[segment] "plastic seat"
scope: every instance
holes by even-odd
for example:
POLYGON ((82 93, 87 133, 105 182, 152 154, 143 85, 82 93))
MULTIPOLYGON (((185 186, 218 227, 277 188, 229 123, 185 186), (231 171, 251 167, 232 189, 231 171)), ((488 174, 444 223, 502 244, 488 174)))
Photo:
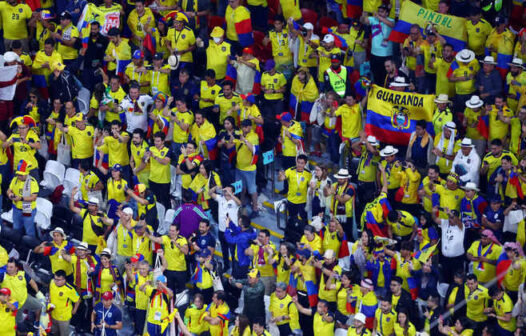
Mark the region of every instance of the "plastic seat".
POLYGON ((47 160, 44 172, 44 177, 43 181, 41 181, 40 185, 45 188, 53 190, 59 185, 63 183, 66 168, 63 164, 57 161, 53 160, 47 160))
POLYGON ((445 298, 446 296, 447 291, 449 287, 449 284, 447 283, 437 283, 437 290, 441 298, 445 298))
POLYGON ((175 218, 175 210, 173 209, 168 209, 165 214, 164 219, 160 224, 158 229, 157 232, 161 235, 163 235, 168 234, 169 228, 173 222, 175 218))
POLYGON ((218 16, 209 16, 208 21, 208 27, 209 33, 217 26, 222 27, 225 25, 225 21, 224 17, 218 16))
POLYGON ((48 230, 50 227, 53 209, 53 205, 48 199, 38 197, 36 201, 37 205, 36 210, 37 210, 35 220, 37 227, 43 230, 48 230))
POLYGON ((89 90, 85 88, 83 88, 78 92, 78 96, 79 112, 86 114, 89 112, 90 94, 89 90))
POLYGON ((165 217, 166 209, 164 205, 158 202, 156 203, 158 218, 159 223, 163 223, 165 217))
POLYGON ((63 183, 64 189, 64 194, 69 195, 71 195, 71 192, 74 187, 76 187, 80 188, 80 172, 78 169, 72 168, 68 168, 66 171, 63 183))
POLYGON ((301 11, 302 17, 304 21, 305 22, 309 22, 316 26, 318 15, 316 12, 310 9, 304 8, 302 8, 301 11))
POLYGON ((317 23, 318 31, 322 32, 322 28, 330 28, 336 26, 338 26, 338 22, 335 20, 329 17, 325 16, 321 17, 320 17, 319 21, 317 21, 317 23))
POLYGON ((9 211, 5 212, 2 213, 0 217, 3 221, 5 221, 9 223, 13 223, 13 211, 12 207, 9 211))

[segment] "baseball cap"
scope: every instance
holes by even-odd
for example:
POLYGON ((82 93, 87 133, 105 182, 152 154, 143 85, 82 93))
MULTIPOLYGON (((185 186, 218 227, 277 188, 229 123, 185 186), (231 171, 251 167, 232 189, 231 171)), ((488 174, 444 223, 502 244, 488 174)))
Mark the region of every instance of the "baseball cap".
POLYGON ((303 26, 304 29, 309 30, 313 30, 314 28, 313 24, 309 22, 306 22, 303 26))
POLYGON ((112 300, 113 298, 113 293, 111 291, 107 291, 102 294, 102 299, 105 300, 112 300))
POLYGON ((259 275, 259 270, 255 268, 251 270, 250 270, 248 274, 248 277, 255 278, 257 278, 259 275))
POLYGON ((217 26, 216 25, 210 34, 211 37, 214 38, 219 38, 223 36, 224 35, 224 31, 221 27, 217 26))
POLYGON ((112 27, 114 28, 110 28, 107 34, 109 36, 116 36, 120 35, 120 32, 118 28, 116 27, 112 27))
POLYGON ((241 127, 251 127, 252 125, 252 121, 248 119, 244 119, 241 123, 241 127))
POLYGON ((59 61, 56 61, 52 63, 52 69, 53 71, 58 70, 63 70, 65 69, 65 65, 63 63, 59 61))
POLYGON ((323 42, 327 43, 331 43, 335 41, 334 36, 330 34, 326 34, 323 39, 323 42))
POLYGON ((0 294, 3 295, 11 295, 11 290, 8 288, 5 287, 0 289, 0 294))
POLYGON ((144 53, 140 50, 135 50, 133 54, 133 59, 139 59, 144 58, 144 53))
POLYGON ((275 61, 272 59, 270 59, 266 61, 265 66, 265 71, 269 71, 273 69, 275 66, 275 61))
POLYGON ((138 253, 137 254, 131 257, 130 260, 135 263, 136 262, 138 262, 144 260, 144 256, 142 254, 138 253))
POLYGON ((253 49, 249 47, 245 47, 242 51, 242 52, 247 54, 254 55, 254 53, 253 49))
POLYGON ((99 201, 98 198, 94 197, 90 197, 88 201, 89 204, 96 205, 98 206, 99 205, 99 201))
POLYGON ((281 121, 288 122, 290 122, 292 119, 292 115, 288 112, 284 112, 279 115, 276 116, 277 119, 281 121))
POLYGON ((134 192, 138 197, 138 195, 146 190, 146 186, 143 184, 136 184, 134 188, 134 192))
POLYGON ((60 20, 67 19, 71 20, 72 19, 72 15, 67 11, 63 11, 65 12, 62 12, 60 16, 60 20))
POLYGON ((115 164, 114 166, 113 164, 112 170, 121 172, 122 170, 122 166, 119 164, 115 164))
POLYGON ((341 61, 341 58, 339 54, 331 54, 330 58, 331 62, 337 62, 341 61))
POLYGON ((133 215, 133 211, 132 208, 128 207, 127 207, 123 209, 122 212, 128 215, 133 215))
POLYGON ((153 57, 153 60, 162 60, 163 58, 163 53, 155 53, 153 57))

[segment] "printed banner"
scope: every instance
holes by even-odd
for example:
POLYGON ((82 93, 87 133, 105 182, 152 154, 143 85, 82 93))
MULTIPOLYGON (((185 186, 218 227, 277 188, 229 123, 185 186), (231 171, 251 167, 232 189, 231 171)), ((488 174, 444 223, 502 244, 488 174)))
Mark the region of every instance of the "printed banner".
POLYGON ((82 36, 82 41, 83 45, 87 46, 88 41, 90 33, 90 28, 89 23, 93 21, 98 21, 100 24, 100 33, 105 36, 110 29, 114 27, 119 28, 120 24, 120 15, 119 11, 113 8, 109 10, 105 10, 104 8, 98 7, 92 3, 88 3, 84 8, 78 22, 77 27, 82 36))
POLYGON ((405 92, 400 92, 387 89, 373 85, 369 93, 367 107, 367 113, 365 129, 368 135, 374 135, 380 142, 398 145, 407 145, 409 141, 411 133, 415 130, 417 120, 424 120, 428 122, 428 130, 432 128, 431 120, 435 106, 434 101, 434 95, 427 95, 405 92))
POLYGON ((389 39, 394 42, 403 43, 406 38, 409 34, 410 28, 412 24, 418 24, 424 30, 429 24, 433 24, 436 28, 438 33, 449 43, 453 45, 454 48, 457 52, 465 47, 467 39, 467 32, 465 26, 466 19, 450 15, 441 14, 422 7, 410 1, 406 0, 402 5, 398 21, 390 34, 389 39))

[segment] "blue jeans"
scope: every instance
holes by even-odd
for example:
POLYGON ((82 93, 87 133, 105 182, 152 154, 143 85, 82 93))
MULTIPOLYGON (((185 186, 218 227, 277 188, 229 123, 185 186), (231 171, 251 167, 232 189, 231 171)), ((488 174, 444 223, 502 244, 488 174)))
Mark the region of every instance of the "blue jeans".
POLYGON ((182 143, 172 142, 171 144, 172 158, 172 165, 177 166, 179 157, 181 153, 181 148, 183 144, 182 143))
POLYGON ((29 216, 23 215, 22 210, 15 207, 13 207, 13 228, 16 230, 21 232, 25 230, 25 234, 36 238, 35 220, 36 212, 34 208, 29 216))

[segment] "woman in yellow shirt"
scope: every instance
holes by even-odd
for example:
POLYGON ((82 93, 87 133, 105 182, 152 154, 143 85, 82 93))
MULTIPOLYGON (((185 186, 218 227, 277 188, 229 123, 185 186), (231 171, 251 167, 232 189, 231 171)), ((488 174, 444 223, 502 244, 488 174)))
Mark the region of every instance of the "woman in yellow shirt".
POLYGON ((127 181, 122 178, 122 166, 119 164, 115 164, 111 170, 111 177, 107 180, 108 206, 108 217, 114 219, 118 221, 118 217, 116 213, 119 206, 122 203, 129 200, 129 196, 127 194, 128 185, 127 181))
POLYGON ((219 175, 213 170, 212 161, 208 160, 204 160, 201 164, 199 168, 199 172, 193 179, 189 187, 189 188, 194 194, 194 199, 197 198, 197 203, 202 206, 203 210, 207 213, 209 218, 212 219, 209 201, 211 197, 209 194, 210 189, 216 186, 222 189, 221 182, 219 175))
POLYGON ((236 317, 235 322, 235 326, 231 332, 230 331, 230 336, 249 336, 251 335, 250 322, 248 318, 244 315, 241 314, 236 317))
POLYGON ((100 301, 102 293, 109 291, 113 292, 114 296, 120 294, 122 299, 124 294, 123 287, 123 280, 121 275, 117 267, 111 261, 112 256, 110 251, 107 247, 100 253, 100 263, 96 267, 94 271, 93 276, 95 280, 95 303, 101 302, 100 301))
POLYGON ((295 255, 295 250, 293 245, 289 242, 281 242, 278 254, 274 256, 272 262, 273 266, 277 273, 276 281, 281 282, 288 283, 290 279, 290 271, 292 266, 296 260, 295 255))
POLYGON ((408 314, 407 310, 403 309, 399 309, 401 310, 398 313, 397 322, 394 327, 395 335, 398 336, 415 336, 416 334, 416 330, 414 325, 410 322, 408 318, 408 314))
POLYGON ((472 329, 468 329, 468 323, 469 323, 466 317, 459 317, 455 322, 455 323, 454 327, 446 326, 443 325, 443 319, 439 318, 439 325, 438 325, 440 333, 450 336, 469 336, 473 335, 473 331, 472 329))

